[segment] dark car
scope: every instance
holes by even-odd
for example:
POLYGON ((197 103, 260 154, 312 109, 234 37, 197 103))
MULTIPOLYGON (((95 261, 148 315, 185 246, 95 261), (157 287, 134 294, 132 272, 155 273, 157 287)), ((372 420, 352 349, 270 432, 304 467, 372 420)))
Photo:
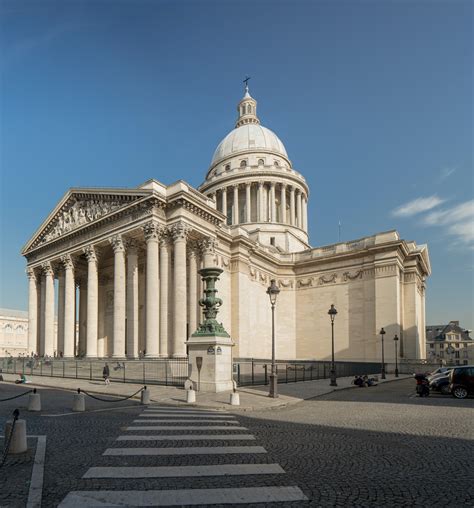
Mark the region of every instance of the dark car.
POLYGON ((446 395, 451 393, 449 386, 450 384, 450 370, 439 375, 434 376, 429 382, 429 386, 431 391, 440 392, 446 395))
POLYGON ((458 366, 454 368, 451 372, 450 377, 450 383, 449 388, 454 397, 461 399, 463 399, 470 395, 474 394, 474 365, 466 365, 464 366, 458 366))

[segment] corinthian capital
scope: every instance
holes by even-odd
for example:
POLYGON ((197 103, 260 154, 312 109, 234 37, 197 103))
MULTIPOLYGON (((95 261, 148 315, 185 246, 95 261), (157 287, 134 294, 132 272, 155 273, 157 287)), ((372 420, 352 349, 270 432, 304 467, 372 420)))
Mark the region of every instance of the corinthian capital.
POLYGON ((124 252, 125 248, 123 240, 121 235, 117 235, 113 237, 109 239, 109 241, 113 249, 114 253, 120 252, 124 252))
POLYGON ((88 262, 97 262, 98 260, 98 253, 97 248, 92 245, 89 245, 83 249, 83 251, 85 255, 88 262))
POLYGON ((146 242, 147 241, 158 241, 162 233, 162 228, 158 223, 154 222, 149 222, 143 226, 143 230, 146 242))
POLYGON ((181 221, 172 226, 170 229, 170 232, 172 236, 174 241, 186 240, 192 228, 185 223, 181 221))
POLYGON ((125 240, 125 246, 127 250, 127 253, 131 255, 136 255, 138 250, 138 242, 134 239, 133 239, 130 238, 125 240))
POLYGON ((34 268, 30 267, 27 267, 26 271, 28 278, 28 279, 32 280, 36 280, 36 274, 34 268))
POLYGON ((74 261, 71 255, 70 254, 66 254, 66 255, 61 256, 61 261, 65 269, 66 270, 70 270, 74 269, 75 265, 74 266, 74 261))
POLYGON ((218 244, 217 240, 215 238, 209 237, 205 238, 199 242, 199 244, 201 251, 204 255, 211 255, 215 253, 215 250, 218 244))
POLYGON ((43 272, 46 276, 54 276, 54 272, 51 262, 46 262, 42 264, 42 268, 43 272))

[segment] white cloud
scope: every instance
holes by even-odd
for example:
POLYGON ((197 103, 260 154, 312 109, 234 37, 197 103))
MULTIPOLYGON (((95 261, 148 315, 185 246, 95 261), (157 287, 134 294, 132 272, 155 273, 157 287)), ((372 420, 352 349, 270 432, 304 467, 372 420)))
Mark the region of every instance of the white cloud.
POLYGON ((441 170, 438 179, 438 183, 440 183, 447 179, 448 178, 455 172, 457 168, 455 167, 446 167, 441 170))
POLYGON ((421 197, 404 204, 392 211, 392 216, 401 217, 409 217, 421 213, 428 211, 445 202, 446 201, 435 195, 425 198, 421 197))
POLYGON ((453 236, 457 242, 474 248, 474 200, 469 200, 453 207, 438 211, 431 212, 425 216, 423 220, 424 224, 432 226, 447 226, 446 231, 449 235, 453 236))

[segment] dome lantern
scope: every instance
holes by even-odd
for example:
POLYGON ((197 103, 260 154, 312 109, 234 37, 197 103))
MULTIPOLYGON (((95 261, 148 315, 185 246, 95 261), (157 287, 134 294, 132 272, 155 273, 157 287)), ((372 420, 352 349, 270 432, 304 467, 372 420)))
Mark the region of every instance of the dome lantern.
POLYGON ((239 103, 237 107, 238 115, 238 119, 236 123, 235 128, 248 124, 261 124, 257 116, 257 101, 251 97, 249 92, 248 83, 246 83, 244 96, 239 103))

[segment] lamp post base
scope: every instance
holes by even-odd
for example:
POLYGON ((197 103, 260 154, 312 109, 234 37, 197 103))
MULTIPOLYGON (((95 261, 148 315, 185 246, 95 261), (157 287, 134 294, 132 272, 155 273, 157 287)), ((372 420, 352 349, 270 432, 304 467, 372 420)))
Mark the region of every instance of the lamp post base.
POLYGON ((395 377, 399 377, 399 372, 397 367, 395 370, 395 377))
POLYGON ((337 383, 336 378, 336 374, 334 370, 331 370, 330 373, 330 386, 338 386, 337 383))
POLYGON ((269 397, 274 398, 278 398, 278 378, 277 374, 272 373, 269 377, 270 377, 269 390, 269 397))
POLYGON ((385 370, 386 369, 382 369, 381 374, 381 379, 386 379, 385 370))

